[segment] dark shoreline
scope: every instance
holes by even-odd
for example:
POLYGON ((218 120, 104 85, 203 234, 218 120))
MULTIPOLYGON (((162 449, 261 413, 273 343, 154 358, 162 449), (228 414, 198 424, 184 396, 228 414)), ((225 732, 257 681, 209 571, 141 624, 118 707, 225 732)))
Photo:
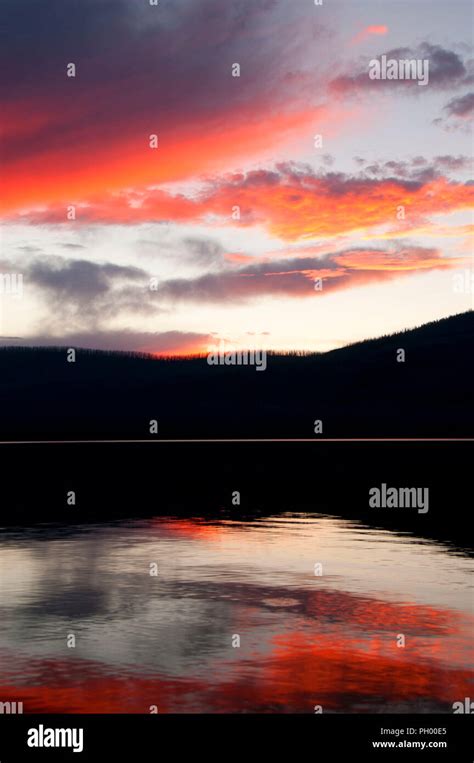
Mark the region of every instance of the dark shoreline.
POLYGON ((325 443, 315 441, 308 443, 246 443, 208 444, 123 443, 107 444, 3 445, 0 449, 3 467, 3 496, 0 523, 3 527, 34 525, 45 522, 80 523, 170 515, 203 517, 209 520, 225 517, 251 521, 258 516, 288 511, 313 512, 360 520, 370 525, 426 537, 469 549, 474 546, 468 529, 472 524, 468 502, 472 486, 472 467, 474 448, 473 442, 325 443), (429 511, 423 515, 414 508, 369 508, 369 489, 383 483, 395 487, 424 487, 429 489, 429 511), (76 491, 76 505, 67 505, 67 491, 76 491), (240 491, 240 505, 232 505, 232 491, 240 491))
POLYGON ((68 362, 68 348, 7 347, 0 350, 0 440, 79 440, 243 438, 400 438, 472 437, 474 433, 474 413, 472 383, 474 375, 474 310, 392 336, 367 341, 320 355, 269 355, 267 368, 262 374, 248 366, 210 366, 204 358, 165 360, 135 355, 77 349, 75 362, 68 362), (400 348, 405 352, 405 363, 397 360, 400 348))

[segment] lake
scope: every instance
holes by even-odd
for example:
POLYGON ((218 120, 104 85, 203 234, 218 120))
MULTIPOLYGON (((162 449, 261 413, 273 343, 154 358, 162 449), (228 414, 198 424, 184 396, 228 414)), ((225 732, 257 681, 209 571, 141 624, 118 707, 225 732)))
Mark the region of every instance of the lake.
POLYGON ((3 528, 0 532, 0 702, 23 702, 24 712, 95 713, 267 712, 326 713, 452 713, 452 703, 473 695, 471 558, 461 548, 386 529, 375 529, 357 521, 312 513, 278 512, 244 521, 201 517, 166 517, 76 525, 50 524, 27 528, 3 528))

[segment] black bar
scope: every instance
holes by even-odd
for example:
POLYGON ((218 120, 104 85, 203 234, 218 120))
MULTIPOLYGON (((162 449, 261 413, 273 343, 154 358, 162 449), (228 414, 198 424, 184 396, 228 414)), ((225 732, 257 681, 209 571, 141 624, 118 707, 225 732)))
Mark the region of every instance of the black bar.
POLYGON ((13 715, 0 717, 0 763, 50 760, 103 761, 130 760, 135 762, 169 760, 220 760, 233 759, 294 760, 306 757, 310 760, 327 759, 349 756, 343 760, 389 759, 402 760, 409 754, 421 760, 437 760, 452 763, 472 762, 472 719, 464 714, 395 715, 382 713, 375 715, 316 714, 312 715, 201 715, 13 715), (26 741, 35 737, 29 730, 43 728, 43 740, 49 740, 48 729, 83 729, 83 750, 75 753, 72 748, 30 748, 26 741), (387 743, 384 747, 372 743, 387 743), (417 745, 425 743, 423 750, 417 745), (395 730, 404 730, 397 735, 395 730))

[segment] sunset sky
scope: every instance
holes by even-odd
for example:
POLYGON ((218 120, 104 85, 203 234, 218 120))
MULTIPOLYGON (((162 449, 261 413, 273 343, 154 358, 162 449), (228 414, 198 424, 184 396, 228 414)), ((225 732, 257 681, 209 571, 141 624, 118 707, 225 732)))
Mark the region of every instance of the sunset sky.
POLYGON ((2 236, 0 254, 0 274, 23 276, 22 294, 0 293, 0 340, 1 344, 57 345, 170 353, 205 352, 218 337, 238 347, 256 345, 270 349, 328 350, 358 340, 411 327, 473 308, 468 276, 472 267, 472 114, 474 110, 474 74, 471 0, 392 0, 365 2, 327 0, 319 7, 311 0, 160 0, 156 7, 143 0, 2 0, 6 26, 1 47, 2 134, 0 140, 2 236), (384 54, 389 58, 429 60, 429 83, 369 79, 369 61, 384 54), (70 63, 76 65, 75 77, 67 76, 70 63))

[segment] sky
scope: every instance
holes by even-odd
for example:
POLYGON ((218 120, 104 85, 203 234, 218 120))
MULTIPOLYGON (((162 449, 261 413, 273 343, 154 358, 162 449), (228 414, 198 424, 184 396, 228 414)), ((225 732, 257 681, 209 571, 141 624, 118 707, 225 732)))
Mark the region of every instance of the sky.
POLYGON ((3 0, 0 94, 3 115, 1 136, 0 345, 55 345, 174 354, 205 353, 220 340, 235 348, 255 346, 267 349, 324 351, 473 309, 472 254, 474 64, 471 3, 467 0, 372 0, 368 2, 328 0, 198 0, 64 0, 3 0), (370 79, 370 60, 429 61, 428 84, 406 79, 370 79))

